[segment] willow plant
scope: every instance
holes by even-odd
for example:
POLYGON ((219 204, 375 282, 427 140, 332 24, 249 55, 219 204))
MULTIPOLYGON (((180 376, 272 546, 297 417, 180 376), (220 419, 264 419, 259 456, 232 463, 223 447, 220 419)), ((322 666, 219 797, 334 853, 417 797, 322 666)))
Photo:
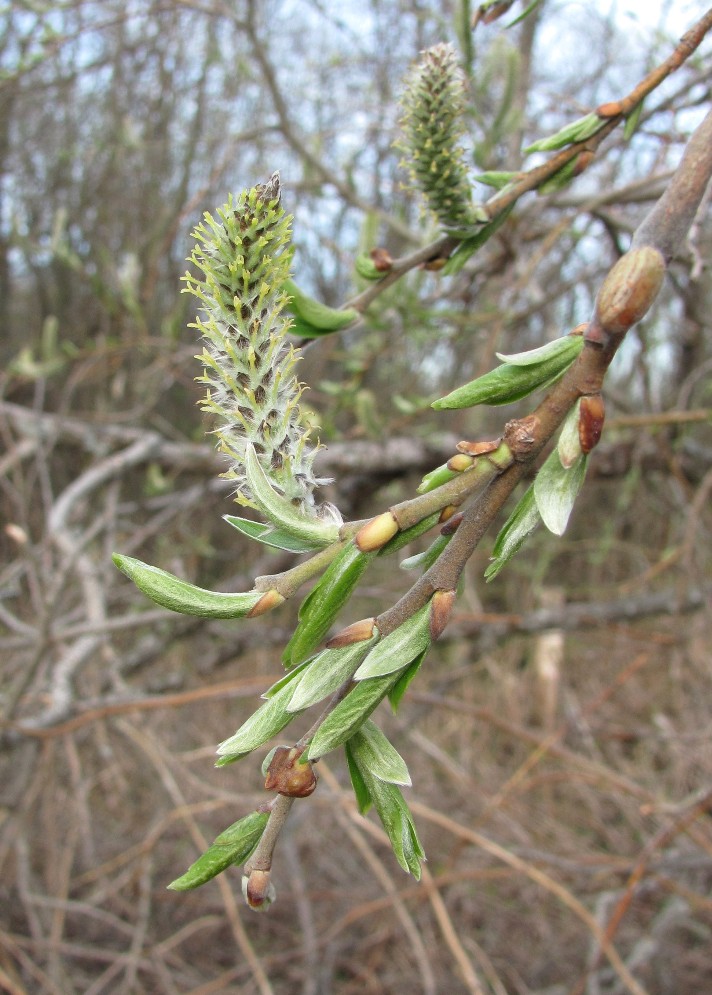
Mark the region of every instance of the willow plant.
MULTIPOLYGON (((244 866, 243 891, 251 908, 266 909, 274 897, 271 870, 273 852, 293 802, 315 791, 319 758, 343 747, 359 810, 376 809, 400 866, 419 879, 424 852, 402 790, 411 783, 406 763, 371 717, 385 700, 396 710, 430 649, 448 624, 465 564, 503 504, 550 441, 550 453, 495 540, 486 578, 495 577, 538 526, 562 535, 585 476, 588 457, 601 435, 605 413, 601 390, 606 370, 628 330, 647 312, 660 289, 668 261, 689 226, 712 170, 712 117, 700 126, 667 190, 601 286, 592 315, 569 333, 528 352, 498 356, 500 364, 476 381, 457 387, 433 405, 436 410, 510 404, 539 392, 543 396, 527 416, 506 422, 498 439, 462 441, 450 461, 426 474, 416 494, 365 522, 344 522, 335 507, 317 502, 313 461, 317 448, 299 406, 302 387, 295 376, 298 354, 287 336, 312 337, 334 333, 354 322, 381 290, 423 261, 462 265, 490 237, 521 195, 545 184, 570 182, 583 152, 589 157, 604 137, 636 113, 641 100, 666 75, 657 69, 623 100, 603 106, 535 147, 554 153, 543 168, 485 178, 497 188, 491 199, 475 206, 460 144, 465 92, 453 49, 441 45, 427 52, 409 77, 404 102, 404 149, 410 177, 444 230, 438 240, 404 260, 386 260, 378 248, 357 263, 359 272, 378 282, 345 308, 331 309, 303 293, 291 278, 290 219, 282 208, 278 175, 232 199, 196 227, 192 260, 200 274, 185 276, 186 290, 197 297, 202 309, 193 326, 203 339, 203 408, 215 416, 218 447, 230 460, 225 475, 234 482, 237 501, 260 512, 263 524, 232 515, 227 520, 251 540, 310 556, 284 573, 256 579, 247 593, 216 593, 196 587, 160 569, 117 553, 114 561, 151 600, 175 611, 211 618, 248 618, 272 610, 312 580, 284 654, 285 676, 264 692, 262 705, 217 747, 218 766, 230 765, 264 747, 294 721, 300 732, 268 752, 261 765, 270 799, 226 828, 170 889, 183 890, 199 886, 232 865, 244 866), (418 575, 409 592, 377 615, 340 628, 334 624, 374 558, 395 555, 414 538, 429 531, 435 534, 427 550, 403 563, 418 575)), ((663 66, 672 72, 711 26, 703 21, 663 66)))

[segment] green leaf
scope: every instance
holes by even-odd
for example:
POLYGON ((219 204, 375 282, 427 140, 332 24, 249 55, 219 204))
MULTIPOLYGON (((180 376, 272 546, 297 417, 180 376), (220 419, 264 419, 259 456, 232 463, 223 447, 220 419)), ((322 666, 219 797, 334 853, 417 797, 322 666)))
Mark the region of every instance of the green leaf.
POLYGON ((112 557, 114 564, 145 594, 158 605, 179 613, 202 617, 231 619, 246 616, 263 596, 262 592, 253 591, 244 593, 223 593, 213 592, 193 585, 168 572, 147 564, 135 558, 116 553, 112 557))
POLYGON ((368 812, 372 805, 372 799, 365 781, 353 756, 351 748, 351 740, 345 744, 345 751, 349 773, 360 814, 364 815, 368 812))
POLYGON ((255 503, 270 521, 294 537, 320 547, 326 546, 338 539, 339 527, 337 523, 301 514, 288 499, 275 490, 260 464, 253 445, 249 444, 246 447, 245 474, 255 503))
POLYGON ((397 674, 392 674, 385 677, 362 681, 352 689, 327 717, 316 732, 309 749, 309 759, 314 760, 324 755, 349 740, 385 697, 397 679, 397 674))
POLYGON ((490 224, 485 224, 477 234, 462 241, 443 268, 442 273, 447 276, 458 274, 465 264, 496 232, 503 224, 513 209, 514 203, 505 208, 490 224))
POLYGON ((591 113, 567 125, 554 135, 538 140, 523 150, 526 155, 538 151, 550 151, 562 148, 568 145, 586 140, 598 131, 603 124, 603 120, 596 113, 591 113))
POLYGON ((320 544, 296 538, 290 533, 265 524, 256 522, 236 516, 224 515, 223 519, 240 532, 250 538, 269 546, 290 552, 297 553, 309 552, 321 547, 320 544))
POLYGON ((235 761, 248 754, 269 740, 293 720, 297 713, 288 711, 287 707, 294 692, 290 681, 260 706, 232 736, 220 744, 217 749, 218 759, 215 766, 222 766, 235 761))
POLYGON ((420 669, 428 651, 427 647, 404 671, 400 673, 397 680, 389 692, 388 696, 392 711, 396 713, 401 701, 410 685, 420 669))
POLYGON ((378 726, 368 719, 348 743, 360 769, 368 771, 371 775, 381 781, 393 784, 409 786, 412 784, 406 763, 378 726))
POLYGON ((429 646, 431 640, 430 633, 430 620, 431 606, 429 601, 425 606, 416 612, 396 629, 381 639, 371 651, 354 675, 355 680, 362 681, 372 678, 385 676, 404 669, 421 653, 429 646))
POLYGON ((470 407, 480 404, 497 405, 512 403, 554 382, 574 361, 583 347, 583 338, 579 336, 566 336, 562 341, 567 345, 561 346, 546 358, 532 364, 523 365, 506 362, 483 376, 459 388, 433 403, 432 407, 437 410, 470 407))
POLYGON ((544 523, 550 531, 557 535, 563 535, 577 496, 585 478, 587 457, 582 456, 568 469, 564 468, 559 458, 558 451, 554 450, 538 472, 534 482, 534 494, 539 512, 544 523))
POLYGON ((366 792, 372 801, 390 841, 394 854, 400 865, 417 879, 421 877, 421 861, 425 855, 417 834, 412 816, 400 790, 396 785, 379 780, 362 764, 357 751, 351 749, 352 760, 360 775, 364 797, 366 792))
POLYGON ((584 344, 583 336, 577 335, 566 335, 553 340, 539 347, 515 354, 496 353, 498 359, 507 364, 520 367, 537 366, 545 362, 563 357, 573 360, 581 351, 584 344))
POLYGON ((494 188, 500 190, 508 185, 521 174, 516 172, 496 171, 488 171, 474 176, 475 181, 494 188))
POLYGON ((443 464, 423 476, 422 480, 417 489, 417 494, 427 493, 448 482, 456 476, 459 472, 449 469, 448 464, 443 464))
POLYGON ((537 6, 543 1, 541 0, 532 0, 532 2, 526 7, 527 8, 505 26, 507 29, 511 28, 524 20, 528 15, 534 11, 537 6))
POLYGON ((560 461, 563 467, 567 469, 573 466, 576 461, 582 456, 582 451, 579 434, 579 422, 581 402, 580 397, 570 411, 565 420, 560 433, 557 448, 560 461))
POLYGON ((321 642, 341 609, 348 600, 356 587, 364 570, 375 553, 362 553, 352 539, 331 563, 315 586, 302 603, 299 610, 299 623, 284 651, 283 660, 286 666, 292 667, 311 653, 321 642))
POLYGON ((623 135, 625 141, 629 141, 637 129, 643 108, 644 104, 644 100, 641 100, 633 109, 626 118, 623 135))
POLYGON ((315 661, 316 657, 311 657, 289 671, 269 688, 260 696, 265 700, 272 697, 279 691, 288 684, 294 682, 297 676, 301 674, 315 661))
POLYGON ((401 569, 406 570, 420 569, 425 570, 434 564, 451 540, 452 535, 439 535, 426 550, 405 559, 399 565, 401 569))
POLYGON ((371 639, 353 643, 347 646, 331 649, 324 649, 311 663, 307 671, 297 685, 289 705, 289 711, 301 711, 322 700, 334 692, 346 681, 350 679, 378 638, 375 634, 371 639))
POLYGON ((509 561, 538 526, 541 520, 534 495, 533 484, 527 490, 519 501, 497 536, 493 550, 492 561, 485 571, 484 576, 488 582, 495 578, 503 567, 509 561))
POLYGON ((167 886, 169 890, 184 891, 195 888, 209 881, 231 865, 241 865, 247 860, 257 846, 269 817, 267 812, 252 812, 229 827, 217 837, 213 843, 191 866, 183 875, 173 881, 167 886))
POLYGON ((297 324, 302 323, 313 330, 312 335, 326 334, 340 330, 351 324, 360 317, 360 313, 354 309, 334 309, 308 296, 291 279, 284 282, 282 289, 290 298, 287 307, 297 320, 297 324))

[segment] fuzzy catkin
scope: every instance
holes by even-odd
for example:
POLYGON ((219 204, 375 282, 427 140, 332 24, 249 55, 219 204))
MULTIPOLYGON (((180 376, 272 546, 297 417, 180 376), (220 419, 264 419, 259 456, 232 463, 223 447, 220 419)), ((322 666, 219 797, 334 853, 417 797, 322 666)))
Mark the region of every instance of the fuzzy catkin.
POLYGON ((203 310, 192 325, 203 337, 204 347, 199 357, 205 371, 197 380, 208 388, 200 407, 217 417, 218 449, 230 459, 230 467, 222 476, 235 482, 237 502, 255 506, 243 472, 247 446, 252 443, 269 481, 303 513, 317 515, 313 493, 319 481, 311 468, 319 445, 311 443, 299 404, 303 387, 293 373, 298 357, 285 340, 291 322, 285 311, 288 298, 281 288, 290 275, 291 251, 291 219, 281 207, 279 176, 275 173, 267 184, 258 185, 229 200, 214 216, 208 213, 192 233, 196 241, 190 260, 203 273, 202 279, 186 273, 184 290, 199 298, 203 310))
POLYGON ((465 82, 452 45, 439 44, 423 52, 420 62, 411 70, 401 102, 403 113, 401 124, 404 137, 399 144, 406 154, 405 164, 409 170, 413 185, 424 195, 430 208, 444 228, 456 230, 467 227, 473 223, 471 191, 463 149, 459 144, 464 132, 463 121, 465 82))

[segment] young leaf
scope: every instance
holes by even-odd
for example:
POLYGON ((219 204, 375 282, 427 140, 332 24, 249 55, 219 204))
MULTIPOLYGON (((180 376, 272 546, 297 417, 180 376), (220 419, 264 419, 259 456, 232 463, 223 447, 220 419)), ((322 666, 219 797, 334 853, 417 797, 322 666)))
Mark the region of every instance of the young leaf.
POLYGON ((392 711, 396 713, 401 701, 410 685, 417 674, 427 654, 427 648, 402 672, 399 675, 397 680, 388 693, 388 696, 392 711))
POLYGON ((598 131, 604 122, 596 113, 591 113, 567 125, 554 135, 538 140, 531 145, 524 149, 525 155, 537 151, 550 151, 562 148, 567 145, 586 140, 598 131))
POLYGON ((506 208, 491 222, 483 226, 477 234, 462 241, 455 251, 450 257, 442 270, 443 276, 455 275, 462 269, 465 264, 496 232, 503 224, 513 209, 514 203, 506 208))
POLYGON ((534 366, 562 356, 571 360, 581 352, 584 344, 583 335, 565 335, 536 348, 515 354, 508 354, 496 353, 498 359, 507 364, 520 367, 534 366))
POLYGON ((411 814, 400 790, 396 785, 379 780, 361 761, 358 751, 352 748, 350 752, 352 761, 357 769, 365 792, 373 803, 390 841, 394 854, 400 865, 417 879, 421 877, 421 861, 425 855, 417 834, 411 814))
POLYGON ((623 134, 624 140, 629 141, 637 129, 643 108, 644 104, 644 100, 641 100, 633 109, 627 117, 626 120, 623 134))
POLYGON ((497 405, 511 403, 553 382, 572 364, 584 346, 582 336, 565 336, 556 348, 547 352, 544 359, 521 366, 521 354, 515 356, 516 363, 507 362, 479 378, 455 390, 432 404, 436 410, 462 408, 480 404, 497 405))
MULTIPOLYGON (((300 325, 312 329, 310 337, 326 334, 340 330, 351 324, 361 316, 355 309, 338 309, 332 308, 308 296, 290 278, 282 284, 282 289, 289 297, 287 308, 295 317, 300 325)), ((302 329, 299 334, 305 334, 302 329)))
POLYGON ((252 493, 253 501, 271 522, 294 537, 311 543, 315 546, 324 547, 337 540, 340 526, 335 520, 330 521, 300 513, 289 500, 275 490, 260 464, 253 446, 246 446, 245 475, 252 493))
POLYGON ((346 681, 350 679, 378 638, 375 634, 371 639, 365 640, 335 649, 324 649, 310 664, 306 672, 297 685, 288 707, 290 711, 301 711, 322 700, 335 691, 346 681))
POLYGON ((458 472, 450 469, 447 464, 443 464, 423 476, 421 483, 417 488, 417 493, 421 494, 429 492, 442 485, 457 476, 458 472))
POLYGON ((217 747, 218 760, 215 766, 223 766, 241 758, 266 742, 279 732, 295 718, 297 713, 288 711, 287 707, 294 692, 290 681, 260 706, 232 736, 217 747))
POLYGON ((320 544, 310 541, 296 538, 290 533, 284 530, 277 529, 272 526, 231 515, 224 515, 223 519, 243 534, 265 545, 295 553, 309 552, 319 548, 320 544))
POLYGON ((231 865, 241 865, 247 860, 258 844, 268 820, 268 813, 255 811, 235 822, 217 837, 211 845, 191 866, 183 875, 173 881, 167 886, 169 890, 183 891, 195 888, 209 881, 231 865))
POLYGON ((568 469, 563 467, 557 450, 554 450, 538 472, 534 482, 534 494, 539 512, 544 523, 550 531, 557 535, 562 535, 566 528, 574 503, 585 477, 587 457, 582 456, 568 469))
POLYGON ((371 678, 382 677, 404 669, 430 645, 430 620, 431 606, 429 601, 427 604, 404 622, 396 629, 381 639, 371 651, 354 675, 354 680, 361 681, 371 678))
POLYGON ((299 608, 299 623, 284 651, 283 660, 286 666, 293 666, 311 653, 323 639, 340 610, 350 597, 369 561, 374 554, 361 552, 352 540, 344 548, 332 562, 299 608))
POLYGON ((393 784, 409 786, 412 784, 406 763, 377 725, 368 719, 348 743, 360 769, 366 770, 374 777, 381 781, 393 784))
POLYGON ((114 564, 145 594, 158 605, 183 614, 209 618, 220 618, 229 619, 247 616, 264 595, 260 592, 254 591, 243 593, 218 593, 201 588, 184 581, 172 574, 131 557, 115 553, 112 557, 114 564))
POLYGON ((570 411, 565 420, 560 433, 557 448, 560 461, 565 470, 571 468, 582 455, 582 449, 579 434, 579 420, 581 405, 580 397, 570 411))
POLYGON ((345 744, 345 753, 350 776, 359 811, 364 816, 372 806, 373 801, 365 781, 352 752, 350 741, 345 744))
POLYGON ((503 567, 515 554, 540 523, 541 519, 534 495, 533 484, 527 490, 520 500, 497 536, 493 550, 492 561, 485 571, 484 577, 488 582, 495 578, 503 567))
POLYGON ((326 718, 317 731, 310 745, 308 759, 315 760, 349 740, 386 696, 397 679, 397 674, 390 674, 384 677, 363 681, 354 687, 326 718))
POLYGON ((282 677, 261 694, 262 699, 272 698, 279 691, 288 684, 292 683, 293 689, 296 685, 296 677, 301 674, 315 661, 315 657, 311 657, 289 671, 282 677))
POLYGON ((433 565, 450 542, 452 535, 439 535, 426 550, 407 558, 400 563, 400 569, 407 570, 420 569, 425 570, 433 565))

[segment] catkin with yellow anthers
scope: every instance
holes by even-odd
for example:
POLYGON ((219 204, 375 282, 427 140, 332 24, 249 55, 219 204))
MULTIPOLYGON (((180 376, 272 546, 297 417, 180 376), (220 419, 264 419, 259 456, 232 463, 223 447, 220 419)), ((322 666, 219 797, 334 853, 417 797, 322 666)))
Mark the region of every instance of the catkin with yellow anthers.
POLYGON ((463 121, 465 78, 458 65, 454 48, 447 44, 440 44, 423 52, 421 60, 413 69, 406 81, 406 88, 401 102, 404 114, 401 123, 404 138, 399 144, 405 152, 405 164, 409 170, 413 185, 424 195, 430 208, 444 228, 457 230, 471 226, 474 221, 471 188, 460 142, 464 132, 463 121))
POLYGON ((218 447, 231 461, 223 476, 235 482, 237 501, 242 504, 253 504, 244 471, 247 448, 252 445, 269 480, 300 512, 316 515, 321 513, 315 506, 313 491, 320 482, 311 469, 319 443, 311 444, 299 403, 303 388, 293 372, 298 356, 285 339, 290 327, 283 285, 290 275, 291 251, 291 219, 281 207, 279 176, 275 173, 267 184, 258 185, 230 200, 213 215, 207 213, 192 234, 196 241, 190 260, 203 275, 185 274, 185 291, 197 296, 203 309, 192 326, 201 334, 204 345, 200 358, 205 371, 196 379, 207 387, 201 408, 216 416, 218 447))

